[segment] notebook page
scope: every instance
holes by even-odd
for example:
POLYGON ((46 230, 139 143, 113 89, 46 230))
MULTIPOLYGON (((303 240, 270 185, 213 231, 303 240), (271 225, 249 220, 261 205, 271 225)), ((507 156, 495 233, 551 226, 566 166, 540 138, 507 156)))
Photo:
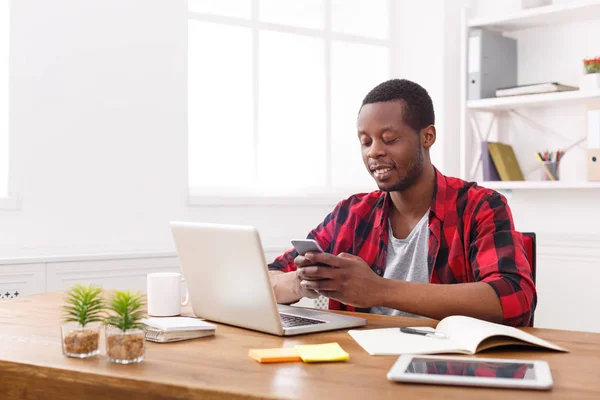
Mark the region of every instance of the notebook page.
MULTIPOLYGON (((487 339, 496 336, 503 336, 521 340, 528 343, 555 350, 562 351, 567 351, 558 346, 513 327, 493 323, 465 316, 452 316, 444 319, 437 325, 437 330, 446 334, 454 341, 471 354, 475 354, 478 350, 479 345, 487 339)), ((484 348, 491 348, 492 341, 484 348)))
MULTIPOLYGON (((433 338, 420 335, 402 333, 399 328, 385 328, 383 329, 359 330, 351 330, 348 332, 361 347, 371 355, 389 355, 412 354, 430 354, 459 353, 466 354, 465 350, 457 343, 449 339, 445 339, 433 338)), ((430 328, 417 328, 420 329, 428 329, 434 331, 430 328)))

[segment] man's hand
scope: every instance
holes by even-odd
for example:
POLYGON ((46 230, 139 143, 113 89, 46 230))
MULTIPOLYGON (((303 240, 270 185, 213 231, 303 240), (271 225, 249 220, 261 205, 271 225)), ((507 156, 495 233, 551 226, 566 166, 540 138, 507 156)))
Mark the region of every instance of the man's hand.
POLYGON ((292 273, 295 275, 295 284, 294 286, 297 292, 298 296, 313 299, 320 297, 320 294, 313 290, 309 288, 307 288, 301 285, 302 278, 300 276, 299 270, 296 271, 292 273))
POLYGON ((298 275, 301 280, 300 285, 306 289, 313 290, 317 293, 349 305, 362 308, 366 308, 381 305, 378 296, 384 279, 375 274, 366 262, 359 257, 345 253, 336 256, 326 253, 307 253, 302 259, 296 258, 295 262, 298 267, 298 275), (314 264, 325 264, 329 266, 318 266, 314 264))
POLYGON ((272 286, 278 303, 285 304, 292 304, 304 297, 313 298, 317 298, 320 296, 315 291, 305 288, 300 285, 301 279, 299 278, 298 271, 295 271, 286 273, 279 271, 270 271, 269 274, 272 286))

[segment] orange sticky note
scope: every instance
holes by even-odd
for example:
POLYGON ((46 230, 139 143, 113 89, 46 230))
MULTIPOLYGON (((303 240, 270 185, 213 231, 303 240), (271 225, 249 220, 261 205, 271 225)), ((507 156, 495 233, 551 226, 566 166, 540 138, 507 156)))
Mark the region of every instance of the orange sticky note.
POLYGON ((261 363, 291 362, 298 361, 302 360, 297 350, 293 348, 276 348, 272 349, 250 349, 248 353, 249 357, 261 363))

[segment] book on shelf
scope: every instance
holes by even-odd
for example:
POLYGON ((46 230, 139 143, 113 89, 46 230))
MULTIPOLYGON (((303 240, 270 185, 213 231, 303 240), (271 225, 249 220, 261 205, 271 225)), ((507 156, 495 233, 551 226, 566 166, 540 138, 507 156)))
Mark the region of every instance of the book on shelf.
POLYGON ((516 328, 489 322, 465 316, 451 316, 443 319, 437 324, 436 328, 422 327, 415 328, 424 333, 431 332, 426 335, 405 333, 399 328, 393 328, 358 330, 352 330, 348 332, 360 346, 371 355, 432 354, 442 354, 455 353, 473 355, 482 351, 493 348, 517 345, 564 352, 568 350, 516 328))
POLYGON ((145 334, 147 340, 161 343, 178 341, 198 338, 215 335, 216 325, 195 318, 181 317, 168 317, 166 318, 148 318, 141 320, 145 325, 145 334))
POLYGON ((496 90, 496 97, 503 97, 523 95, 534 94, 548 93, 578 90, 578 87, 570 86, 561 84, 557 82, 545 82, 545 83, 522 85, 512 87, 504 88, 500 88, 496 90))
POLYGON ((488 149, 488 144, 494 142, 482 141, 481 144, 481 157, 483 177, 483 181, 500 181, 501 179, 499 175, 496 167, 491 157, 490 153, 488 149))
POLYGON ((488 145, 488 150, 499 175, 502 181, 524 181, 525 179, 517 160, 512 146, 503 143, 489 142, 488 145))

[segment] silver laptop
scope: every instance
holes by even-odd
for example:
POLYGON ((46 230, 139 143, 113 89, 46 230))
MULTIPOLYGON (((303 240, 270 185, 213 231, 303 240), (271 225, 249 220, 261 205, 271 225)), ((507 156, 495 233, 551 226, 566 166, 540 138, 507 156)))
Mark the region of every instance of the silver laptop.
POLYGON ((171 227, 182 270, 187 286, 193 311, 196 316, 209 320, 277 335, 285 336, 355 327, 366 325, 366 319, 327 312, 277 304, 270 283, 267 266, 258 231, 254 227, 246 226, 183 222, 171 222, 171 227))

